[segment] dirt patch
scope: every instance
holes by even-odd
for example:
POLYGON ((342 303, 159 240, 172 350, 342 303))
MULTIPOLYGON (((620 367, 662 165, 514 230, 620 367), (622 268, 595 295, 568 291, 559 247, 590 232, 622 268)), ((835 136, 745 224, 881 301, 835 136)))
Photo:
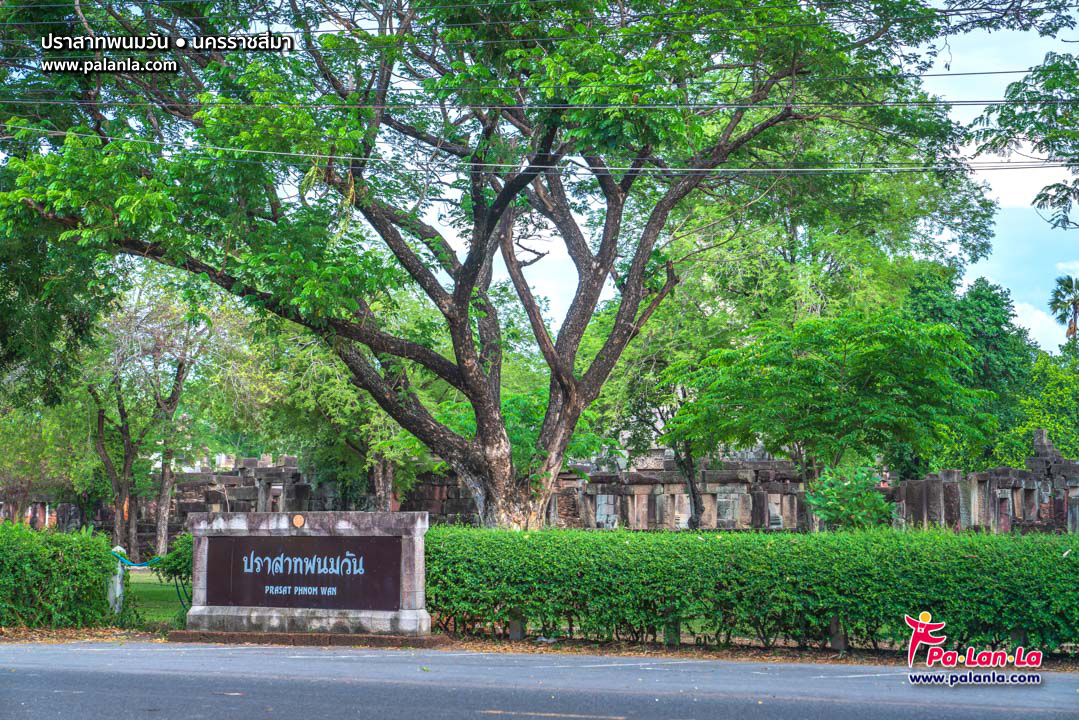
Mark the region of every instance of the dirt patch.
POLYGON ((0 627, 0 643, 60 643, 83 642, 164 642, 162 634, 143 631, 138 631, 115 628, 83 628, 39 629, 0 627))

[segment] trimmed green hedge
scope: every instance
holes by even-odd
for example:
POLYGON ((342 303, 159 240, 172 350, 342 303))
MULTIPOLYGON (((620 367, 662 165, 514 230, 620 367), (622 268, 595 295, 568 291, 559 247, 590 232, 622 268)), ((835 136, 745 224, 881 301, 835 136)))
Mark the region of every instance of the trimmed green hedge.
POLYGON ((107 601, 107 582, 117 568, 106 537, 85 532, 67 534, 35 531, 23 525, 0 523, 0 626, 39 627, 79 627, 112 624, 115 620, 107 601))
POLYGON ((1079 643, 1079 536, 1033 534, 1024 536, 876 530, 812 534, 574 531, 519 532, 434 526, 426 536, 427 606, 443 629, 480 632, 522 618, 532 631, 596 639, 655 640, 673 620, 709 644, 747 636, 769 647, 781 638, 806 646, 827 644, 831 618, 841 621, 855 646, 872 647, 891 642, 904 648, 911 632, 903 618, 926 610, 947 623, 944 632, 955 645, 1007 646, 1017 637, 1029 647, 1051 652, 1066 643, 1079 643))

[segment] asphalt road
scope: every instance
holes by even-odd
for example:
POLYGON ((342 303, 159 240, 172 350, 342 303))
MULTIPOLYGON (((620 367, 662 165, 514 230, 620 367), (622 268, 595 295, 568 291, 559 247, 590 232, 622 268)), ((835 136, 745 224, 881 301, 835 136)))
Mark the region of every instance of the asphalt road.
POLYGON ((163 720, 274 719, 305 720, 405 720, 437 718, 487 720, 606 720, 648 718, 717 720, 755 718, 860 720, 943 717, 950 720, 1012 718, 1079 718, 1079 673, 1044 673, 1041 687, 916 687, 909 684, 906 672, 900 667, 735 662, 548 654, 490 654, 437 651, 190 645, 152 643, 0 644, 0 720, 121 720, 150 718, 163 720))

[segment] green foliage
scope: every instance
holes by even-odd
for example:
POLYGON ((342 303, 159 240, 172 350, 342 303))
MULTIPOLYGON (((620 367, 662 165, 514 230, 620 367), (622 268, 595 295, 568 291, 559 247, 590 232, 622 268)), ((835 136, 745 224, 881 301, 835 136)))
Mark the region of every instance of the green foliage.
POLYGON ((836 466, 847 456, 870 460, 891 444, 901 442, 925 449, 940 441, 945 427, 973 433, 979 430, 972 408, 979 395, 962 382, 972 360, 971 349, 953 327, 912 322, 893 310, 872 313, 848 312, 838 316, 809 318, 790 326, 774 322, 755 325, 746 346, 711 353, 702 369, 675 366, 670 372, 699 393, 697 401, 684 405, 668 429, 668 438, 690 438, 707 450, 725 444, 752 446, 761 441, 769 452, 789 456, 810 473, 825 465, 836 466))
MULTIPOLYGON (((1045 157, 1050 161, 1063 162, 1074 174, 1079 173, 1079 118, 1073 106, 1079 96, 1079 56, 1065 53, 1049 52, 1041 65, 1034 67, 1029 75, 1009 85, 1005 93, 1005 102, 988 107, 976 123, 976 137, 981 143, 979 151, 999 153, 1017 150, 1025 143, 1029 143, 1036 155, 1045 157)), ((1049 222, 1057 228, 1079 228, 1079 223, 1070 216, 1079 200, 1079 177, 1044 186, 1035 197, 1034 205, 1050 213, 1049 222)), ((1074 14, 1068 27, 1075 27, 1074 14)))
POLYGON ((949 644, 1008 646, 1016 630, 1027 634, 1026 646, 1052 651, 1079 639, 1079 537, 1051 535, 1018 536, 897 531, 886 529, 806 535, 759 533, 655 533, 566 531, 512 532, 435 526, 426 535, 427 608, 445 628, 476 632, 521 616, 532 630, 551 635, 642 641, 654 637, 672 618, 698 627, 711 638, 751 637, 768 646, 781 639, 804 645, 825 645, 831 619, 837 617, 857 647, 874 647, 888 642, 904 647, 910 633, 902 617, 926 610, 945 622, 949 644))
MULTIPOLYGON (((847 169, 953 164, 961 130, 916 77, 951 35, 975 29, 1023 28, 1050 33, 1072 22, 1063 0, 1002 12, 996 7, 965 8, 959 23, 928 0, 772 5, 716 0, 530 3, 414 3, 404 23, 387 22, 381 9, 365 4, 286 5, 239 0, 202 7, 162 3, 150 17, 137 3, 81 9, 10 6, 3 9, 11 52, 0 68, 10 98, 50 97, 49 103, 0 102, 6 128, 0 146, 0 373, 23 367, 32 378, 58 377, 124 286, 128 254, 170 265, 219 285, 251 306, 305 326, 350 361, 351 380, 378 396, 381 409, 458 468, 490 466, 489 491, 525 484, 539 455, 559 459, 580 415, 561 409, 593 401, 660 285, 667 259, 680 260, 657 235, 669 224, 668 210, 707 194, 722 214, 739 213, 776 182, 783 200, 759 205, 771 229, 789 231, 796 254, 826 276, 830 264, 850 269, 949 236, 970 256, 984 251, 990 206, 973 183, 917 173, 896 181, 847 169), (522 467, 483 454, 514 432, 501 415, 503 390, 527 372, 501 374, 502 354, 518 343, 480 322, 497 300, 490 288, 497 222, 511 208, 509 253, 538 239, 572 251, 582 285, 544 363, 561 371, 578 367, 578 342, 608 282, 613 282, 624 311, 577 389, 542 380, 550 399, 508 406, 511 420, 544 408, 546 432, 514 452, 522 467), (178 27, 187 35, 245 33, 253 16, 305 42, 294 53, 220 53, 210 62, 191 62, 191 49, 174 51, 185 72, 155 74, 152 94, 116 74, 34 73, 43 35, 124 34, 131 28, 178 27), (453 435, 429 420, 443 403, 466 399, 481 437, 453 435), (406 328, 396 323, 401 295, 422 298, 427 322, 406 328), (798 172, 835 164, 840 173, 798 172), (776 167, 796 170, 780 183, 776 167), (574 159, 596 157, 587 171, 574 159), (613 203, 610 180, 623 188, 613 203)), ((815 285, 796 266, 776 269, 792 305, 813 313, 815 285)), ((332 472, 356 479, 359 468, 339 443, 332 472)), ((837 273, 828 288, 848 286, 847 273, 837 273)))
POLYGON ((35 531, 23 525, 0 523, 0 626, 51 627, 86 627, 112 624, 116 620, 108 605, 107 585, 116 568, 116 561, 111 555, 106 537, 85 532, 67 534, 35 531))
POLYGON ((806 499, 812 508, 815 515, 831 529, 857 529, 889 524, 892 518, 892 506, 877 488, 880 481, 872 468, 856 467, 847 470, 825 469, 806 495, 806 499))
POLYGON ((185 586, 190 587, 192 581, 193 563, 193 541, 191 533, 182 533, 175 538, 167 554, 162 557, 158 563, 153 566, 153 572, 162 581, 180 582, 185 586))
MULTIPOLYGON (((298 455, 301 470, 316 484, 335 483, 341 497, 351 500, 372 489, 367 478, 370 465, 384 457, 394 465, 394 487, 403 494, 419 474, 435 468, 436 460, 414 437, 399 427, 365 394, 352 383, 349 370, 324 342, 307 331, 287 323, 262 322, 252 328, 252 336, 220 353, 217 362, 201 377, 194 378, 194 388, 203 410, 201 419, 208 427, 213 449, 240 455, 267 452, 286 452, 298 455)), ((421 312, 412 309, 398 321, 416 332, 423 332, 421 312)))
POLYGON ((1074 352, 1075 341, 1071 342, 1060 357, 1039 352, 1030 372, 1029 388, 1019 398, 1018 420, 1002 434, 993 458, 993 465, 1006 465, 1022 467, 1031 450, 1035 429, 1046 429, 1049 438, 1065 457, 1079 457, 1079 359, 1074 352))
POLYGON ((79 394, 69 394, 63 402, 50 406, 39 400, 15 406, 0 400, 0 444, 5 450, 0 456, 0 486, 7 502, 12 503, 17 511, 32 495, 47 494, 80 502, 108 495, 108 484, 101 473, 95 473, 101 468, 89 441, 89 409, 79 394))
MULTIPOLYGON (((905 478, 917 477, 942 468, 955 468, 967 471, 981 471, 1000 464, 1001 443, 1021 421, 1020 400, 1027 394, 1037 347, 1024 328, 1017 324, 1012 299, 1006 289, 978 277, 962 294, 958 292, 959 274, 954 270, 931 264, 918 265, 903 307, 913 321, 927 323, 943 323, 955 328, 973 350, 969 374, 958 379, 963 385, 981 394, 969 412, 983 416, 988 422, 985 433, 968 433, 948 427, 937 447, 916 452, 908 445, 897 443, 886 449, 884 459, 888 467, 905 478)), ((1023 467, 1024 454, 1018 457, 1018 466, 1023 467)))

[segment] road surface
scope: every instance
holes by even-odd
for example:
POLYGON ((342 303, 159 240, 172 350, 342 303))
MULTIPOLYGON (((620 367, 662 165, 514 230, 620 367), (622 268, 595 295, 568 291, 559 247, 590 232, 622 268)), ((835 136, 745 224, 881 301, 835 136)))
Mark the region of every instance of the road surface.
POLYGON ((1013 718, 1079 718, 1079 673, 1044 673, 1041 687, 912 687, 902 667, 735 662, 687 659, 544 654, 493 654, 446 651, 199 645, 149 643, 0 644, 0 720, 121 720, 150 718, 158 720, 409 720, 439 718, 457 720, 631 720, 647 718, 711 720, 769 718, 784 720, 865 720, 942 717, 951 720, 1013 718))

